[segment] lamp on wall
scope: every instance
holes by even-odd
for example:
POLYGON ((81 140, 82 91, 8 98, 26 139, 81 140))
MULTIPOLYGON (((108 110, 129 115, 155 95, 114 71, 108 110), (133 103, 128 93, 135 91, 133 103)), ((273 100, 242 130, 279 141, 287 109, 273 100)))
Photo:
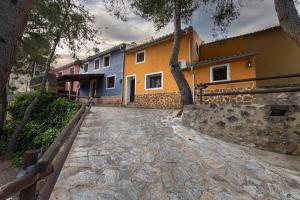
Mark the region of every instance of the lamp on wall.
POLYGON ((247 68, 252 68, 254 64, 250 59, 247 63, 247 68))

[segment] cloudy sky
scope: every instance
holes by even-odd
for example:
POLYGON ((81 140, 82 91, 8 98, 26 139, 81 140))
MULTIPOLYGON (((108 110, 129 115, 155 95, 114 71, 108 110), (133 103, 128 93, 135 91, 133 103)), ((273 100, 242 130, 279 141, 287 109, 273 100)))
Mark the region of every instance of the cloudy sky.
MULTIPOLYGON (((156 30, 151 22, 146 21, 138 16, 130 15, 129 20, 125 22, 118 20, 107 12, 103 3, 102 0, 89 0, 87 7, 90 12, 95 16, 95 25, 99 32, 97 38, 101 44, 96 46, 93 43, 88 45, 90 50, 97 46, 101 51, 123 42, 131 43, 132 41, 139 42, 151 37, 155 38, 168 33, 172 32, 172 26, 171 24, 158 32, 156 30)), ((274 0, 246 0, 241 10, 241 14, 238 20, 234 21, 225 37, 228 37, 238 35, 262 29, 273 26, 278 25, 278 21, 274 6, 274 0)), ((207 42, 211 41, 216 39, 212 35, 213 22, 211 18, 213 13, 206 9, 201 8, 196 11, 189 25, 192 25, 201 37, 207 42)), ((69 51, 66 47, 62 47, 57 51, 61 56, 56 65, 63 65, 70 61, 69 51)), ((79 53, 81 58, 93 53, 92 51, 88 52, 85 48, 79 53)))

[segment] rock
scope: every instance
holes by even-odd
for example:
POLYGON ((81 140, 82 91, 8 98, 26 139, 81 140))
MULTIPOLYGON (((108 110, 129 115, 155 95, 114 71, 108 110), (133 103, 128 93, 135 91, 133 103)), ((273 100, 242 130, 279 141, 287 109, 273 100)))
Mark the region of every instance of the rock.
POLYGON ((250 113, 246 111, 241 110, 243 111, 240 112, 242 117, 249 117, 250 115, 250 113))
POLYGON ((113 184, 118 181, 119 177, 119 172, 115 170, 109 169, 105 169, 102 174, 103 175, 102 179, 102 183, 105 185, 109 184, 113 184))
POLYGON ((146 162, 150 163, 154 161, 155 159, 154 155, 152 155, 154 154, 150 152, 146 152, 143 157, 143 161, 146 162))
POLYGON ((232 123, 235 122, 239 121, 238 120, 238 118, 234 116, 230 116, 226 118, 228 119, 227 120, 232 123))
POLYGON ((123 195, 127 198, 126 199, 134 200, 138 200, 139 198, 139 193, 138 191, 130 181, 126 180, 122 180, 118 183, 118 187, 122 195, 123 195))
POLYGON ((201 197, 200 200, 214 200, 214 195, 212 193, 208 192, 204 192, 201 197))
POLYGON ((97 181, 98 181, 99 177, 96 173, 89 170, 85 170, 87 171, 80 172, 72 176, 68 177, 65 181, 64 187, 69 188, 75 188, 79 186, 83 186, 87 187, 89 186, 96 185, 97 181))
POLYGON ((217 108, 219 106, 216 104, 212 103, 211 105, 210 103, 210 108, 213 109, 217 108))
POLYGON ((227 124, 222 121, 220 121, 216 123, 219 127, 224 128, 225 128, 226 125, 227 124))

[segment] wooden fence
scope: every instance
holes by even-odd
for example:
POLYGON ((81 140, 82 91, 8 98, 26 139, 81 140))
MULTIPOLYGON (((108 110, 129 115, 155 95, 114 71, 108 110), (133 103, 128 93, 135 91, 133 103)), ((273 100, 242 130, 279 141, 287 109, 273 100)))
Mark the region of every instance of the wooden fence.
POLYGON ((277 93, 296 92, 300 92, 300 87, 298 86, 291 87, 271 88, 264 88, 241 91, 227 92, 206 93, 205 94, 203 90, 213 85, 221 85, 226 84, 239 83, 255 81, 272 80, 276 79, 280 79, 293 78, 300 77, 300 73, 295 73, 297 74, 292 74, 277 76, 272 76, 256 78, 241 79, 235 80, 226 81, 218 82, 204 83, 198 84, 196 88, 201 90, 200 91, 200 102, 202 105, 203 101, 203 97, 217 96, 224 95, 235 95, 254 94, 258 94, 277 93))
POLYGON ((11 182, 10 182, 5 185, 0 187, 0 200, 3 200, 8 198, 19 192, 20 192, 20 200, 32 200, 34 199, 45 200, 49 199, 57 179, 78 132, 85 117, 89 111, 93 103, 93 99, 89 99, 89 100, 86 104, 82 105, 80 109, 69 123, 57 137, 40 159, 38 159, 38 154, 41 152, 37 150, 27 151, 24 156, 24 175, 11 182), (42 185, 41 183, 41 189, 37 193, 36 188, 37 183, 42 179, 46 179, 42 185))

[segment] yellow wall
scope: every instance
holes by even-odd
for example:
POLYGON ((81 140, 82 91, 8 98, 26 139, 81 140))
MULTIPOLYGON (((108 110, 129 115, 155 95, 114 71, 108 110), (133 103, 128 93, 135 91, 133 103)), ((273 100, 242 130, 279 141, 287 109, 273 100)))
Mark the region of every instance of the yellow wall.
MULTIPOLYGON (((171 93, 179 91, 175 81, 171 73, 169 65, 169 60, 171 56, 173 41, 173 39, 171 39, 161 43, 153 45, 144 49, 133 52, 125 53, 124 82, 124 97, 126 97, 127 78, 125 77, 132 75, 136 75, 136 95, 146 94, 161 93, 171 93), (145 90, 145 74, 159 72, 163 71, 163 89, 145 90), (142 51, 146 49, 146 59, 145 63, 139 64, 135 63, 136 56, 136 52, 142 51)), ((190 51, 192 43, 193 35, 191 31, 190 33, 181 37, 179 60, 186 60, 188 63, 190 59, 190 51)), ((187 78, 190 85, 191 83, 191 76, 189 73, 187 78)))
MULTIPOLYGON (((254 50, 257 54, 250 59, 255 61, 254 67, 249 69, 246 65, 250 58, 241 59, 229 62, 231 67, 230 74, 231 80, 277 75, 292 73, 296 73, 300 71, 300 48, 290 39, 286 35, 280 28, 273 28, 268 30, 246 35, 239 37, 224 40, 201 45, 200 49, 200 57, 196 52, 196 42, 202 44, 202 41, 196 32, 189 32, 181 37, 181 44, 179 60, 186 60, 188 63, 200 60, 206 60, 218 57, 231 55, 254 50)), ((136 95, 160 93, 168 93, 179 92, 178 88, 169 68, 169 61, 172 51, 173 39, 168 40, 133 52, 128 52, 125 54, 124 81, 124 97, 126 97, 127 80, 126 76, 136 75, 136 95), (163 89, 145 90, 145 74, 159 72, 163 71, 163 89), (146 62, 141 64, 135 64, 136 52, 146 50, 146 62)), ((251 87, 255 85, 263 85, 272 84, 279 85, 281 84, 300 83, 300 79, 293 79, 297 81, 286 80, 258 83, 253 82, 211 86, 210 89, 221 88, 236 88, 251 87)), ((210 65, 199 67, 195 69, 195 86, 200 83, 210 82, 210 65)), ((189 69, 183 72, 192 90, 192 74, 189 69)))
MULTIPOLYGON (((242 79, 249 78, 255 78, 256 74, 255 65, 251 68, 247 68, 246 65, 249 60, 250 59, 240 59, 242 60, 238 60, 230 62, 230 80, 242 79)), ((202 66, 195 69, 195 80, 196 84, 205 83, 209 83, 210 81, 210 65, 206 65, 208 66, 202 66)), ((221 89, 228 88, 242 88, 255 86, 255 82, 248 82, 244 83, 241 83, 225 84, 209 86, 208 89, 218 89, 223 88, 221 89)), ((226 63, 217 63, 220 64, 228 64, 228 62, 226 63)))
MULTIPOLYGON (((293 41, 278 27, 257 33, 243 36, 239 37, 211 43, 206 44, 201 47, 200 59, 202 60, 239 53, 247 51, 254 51, 258 54, 255 56, 256 60, 255 64, 256 66, 256 75, 257 77, 281 75, 285 74, 298 73, 300 70, 300 47, 293 41)), ((266 81, 258 83, 258 85, 276 85, 296 83, 300 84, 300 80, 298 77, 297 79, 281 80, 266 81)))

